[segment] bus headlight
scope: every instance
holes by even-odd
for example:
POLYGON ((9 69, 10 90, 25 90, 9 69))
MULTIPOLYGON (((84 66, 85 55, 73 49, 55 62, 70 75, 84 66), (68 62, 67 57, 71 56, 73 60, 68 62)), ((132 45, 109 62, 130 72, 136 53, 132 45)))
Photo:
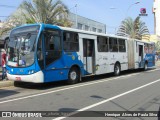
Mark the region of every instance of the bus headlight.
POLYGON ((29 69, 28 74, 32 74, 35 73, 35 70, 30 70, 29 69))

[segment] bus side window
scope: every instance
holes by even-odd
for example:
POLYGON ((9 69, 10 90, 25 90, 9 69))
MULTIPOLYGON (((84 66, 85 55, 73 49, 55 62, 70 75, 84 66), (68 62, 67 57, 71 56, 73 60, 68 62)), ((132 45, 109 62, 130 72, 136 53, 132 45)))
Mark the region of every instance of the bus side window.
POLYGON ((63 37, 63 45, 64 51, 69 52, 78 52, 79 50, 79 41, 78 34, 73 32, 64 32, 63 37))
POLYGON ((97 43, 98 45, 97 44, 98 48, 98 52, 108 52, 108 38, 99 36, 98 38, 97 36, 97 43))
POLYGON ((60 51, 61 49, 61 44, 60 37, 58 36, 54 36, 52 40, 51 46, 52 50, 56 51, 60 51))
POLYGON ((60 35, 59 31, 55 30, 48 29, 48 31, 46 28, 46 33, 44 37, 45 45, 45 62, 46 66, 47 66, 52 63, 56 60, 60 58, 62 50, 61 47, 61 42, 60 35))
POLYGON ((145 53, 148 53, 149 47, 148 49, 149 46, 146 42, 144 48, 145 53))
POLYGON ((119 52, 126 52, 126 48, 125 39, 118 39, 119 47, 119 52))
POLYGON ((48 42, 49 46, 49 50, 54 50, 54 37, 51 35, 48 41, 49 43, 48 42))
POLYGON ((142 56, 143 48, 143 46, 141 45, 139 45, 139 56, 142 56))
POLYGON ((110 52, 118 52, 118 45, 117 38, 109 38, 109 48, 110 52))
POLYGON ((37 48, 37 52, 38 60, 43 60, 42 47, 42 36, 40 36, 40 38, 38 42, 37 48))
POLYGON ((50 50, 54 50, 54 44, 50 44, 50 50))

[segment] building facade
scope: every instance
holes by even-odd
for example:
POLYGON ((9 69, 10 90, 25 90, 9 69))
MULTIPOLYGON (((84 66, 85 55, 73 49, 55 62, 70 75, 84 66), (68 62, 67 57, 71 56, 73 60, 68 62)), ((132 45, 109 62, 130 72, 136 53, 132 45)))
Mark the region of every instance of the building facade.
POLYGON ((73 13, 69 13, 68 19, 72 22, 73 25, 70 27, 82 30, 91 31, 99 33, 106 33, 106 25, 102 23, 92 20, 88 18, 83 17, 79 15, 73 13))
POLYGON ((153 6, 154 20, 154 30, 156 35, 159 36, 160 36, 160 21, 159 23, 160 19, 160 0, 154 0, 153 6))

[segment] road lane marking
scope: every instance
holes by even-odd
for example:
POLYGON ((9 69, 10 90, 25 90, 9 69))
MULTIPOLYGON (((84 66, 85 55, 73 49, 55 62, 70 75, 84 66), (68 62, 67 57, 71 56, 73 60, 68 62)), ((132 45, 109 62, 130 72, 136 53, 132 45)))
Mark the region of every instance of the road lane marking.
MULTIPOLYGON (((135 73, 127 75, 125 75, 113 78, 107 79, 98 80, 93 82, 90 82, 86 84, 77 85, 79 84, 75 85, 70 86, 72 87, 68 87, 60 89, 47 92, 36 94, 23 97, 13 99, 2 101, 1 100, 0 104, 11 102, 25 99, 35 97, 49 94, 53 93, 67 90, 81 87, 92 85, 100 83, 107 82, 113 80, 117 80, 117 79, 129 77, 137 75, 142 73, 143 72, 139 73, 135 73)), ((160 70, 160 69, 155 69, 148 72, 151 72, 155 71, 160 70)))
POLYGON ((85 111, 100 105, 106 103, 110 101, 118 98, 128 94, 136 91, 151 85, 156 83, 159 82, 160 82, 160 79, 159 79, 155 81, 154 81, 139 87, 133 89, 120 94, 110 98, 102 101, 88 106, 80 109, 72 113, 65 117, 58 117, 51 120, 61 120, 73 115, 83 111, 85 111))
POLYGON ((23 97, 13 99, 2 101, 1 100, 0 104, 11 102, 25 99, 35 97, 49 94, 53 93, 67 90, 81 87, 92 85, 100 83, 107 82, 113 80, 117 80, 117 79, 129 77, 134 76, 139 74, 141 73, 132 73, 134 74, 120 76, 118 77, 107 79, 99 80, 92 82, 91 82, 84 84, 79 85, 77 84, 78 85, 73 85, 70 87, 68 87, 60 89, 47 92, 37 94, 33 95, 31 95, 23 97))

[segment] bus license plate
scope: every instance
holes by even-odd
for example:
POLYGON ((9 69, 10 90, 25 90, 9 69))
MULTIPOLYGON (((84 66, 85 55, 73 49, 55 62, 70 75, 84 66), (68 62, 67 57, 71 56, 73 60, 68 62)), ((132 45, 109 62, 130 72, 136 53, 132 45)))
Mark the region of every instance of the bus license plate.
POLYGON ((16 80, 20 81, 21 79, 21 77, 16 77, 16 80))

